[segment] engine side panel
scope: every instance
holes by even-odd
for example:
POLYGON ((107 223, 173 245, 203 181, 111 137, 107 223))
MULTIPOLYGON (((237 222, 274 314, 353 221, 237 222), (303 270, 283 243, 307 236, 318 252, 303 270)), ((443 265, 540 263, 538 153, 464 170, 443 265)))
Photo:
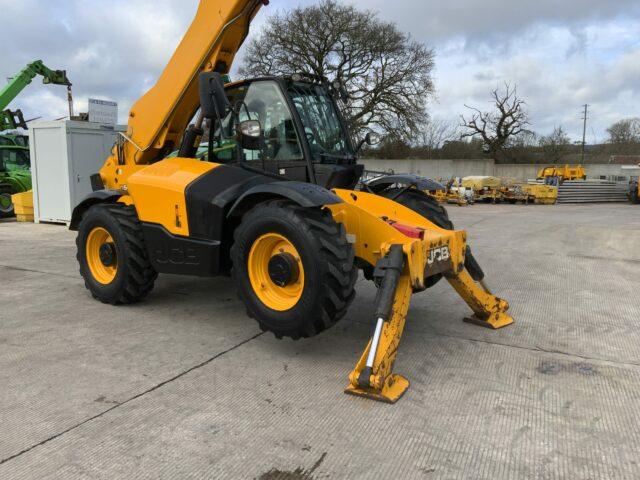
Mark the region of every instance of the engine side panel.
POLYGON ((143 222, 161 225, 171 234, 183 236, 190 236, 188 213, 185 191, 190 184, 209 172, 220 167, 220 165, 187 158, 169 158, 143 168, 130 176, 127 183, 128 193, 133 199, 139 218, 143 222))

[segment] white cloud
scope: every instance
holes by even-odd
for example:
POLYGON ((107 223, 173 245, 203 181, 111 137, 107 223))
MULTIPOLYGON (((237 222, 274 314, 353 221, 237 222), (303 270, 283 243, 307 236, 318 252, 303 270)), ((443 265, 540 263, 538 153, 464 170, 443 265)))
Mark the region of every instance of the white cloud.
MULTIPOLYGON (((526 99, 535 131, 545 133, 560 123, 575 139, 581 135, 580 108, 583 103, 591 104, 590 122, 597 138, 603 140, 607 125, 625 116, 637 116, 640 103, 640 4, 635 0, 584 0, 578 1, 534 0, 461 0, 445 2, 438 0, 343 0, 364 8, 378 10, 381 18, 394 22, 420 40, 434 47, 437 53, 436 74, 437 100, 429 107, 435 116, 456 119, 464 110, 463 104, 487 105, 490 90, 505 81, 518 85, 518 91, 526 99)), ((12 75, 30 60, 42 58, 50 67, 68 69, 80 107, 85 109, 88 96, 118 100, 123 121, 132 102, 153 84, 189 25, 197 6, 197 0, 115 0, 107 2, 92 0, 69 0, 52 2, 43 0, 0 0, 3 17, 15 19, 3 25, 3 37, 8 47, 0 58, 0 79, 12 75)), ((66 113, 65 91, 63 87, 43 86, 37 80, 13 106, 22 108, 27 116, 61 117, 66 113)), ((315 3, 311 0, 275 0, 255 19, 253 32, 276 10, 315 3)))

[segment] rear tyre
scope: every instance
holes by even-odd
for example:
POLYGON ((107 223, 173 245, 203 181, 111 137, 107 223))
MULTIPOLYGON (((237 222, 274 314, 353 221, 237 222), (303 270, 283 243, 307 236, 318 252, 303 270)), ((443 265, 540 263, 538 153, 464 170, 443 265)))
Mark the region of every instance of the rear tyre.
MULTIPOLYGON (((448 230, 453 230, 454 226, 450 219, 447 211, 436 199, 417 190, 413 189, 402 191, 399 187, 382 191, 379 195, 393 200, 410 209, 419 214, 439 227, 448 230)), ((431 288, 441 280, 443 274, 438 274, 425 279, 425 288, 431 288)))
POLYGON ((233 265, 231 273, 240 298, 246 306, 248 315, 258 321, 263 330, 273 332, 277 338, 288 337, 295 339, 314 336, 330 327, 343 317, 355 295, 354 287, 357 277, 357 269, 354 263, 354 249, 347 241, 344 226, 335 222, 328 210, 303 208, 285 201, 273 201, 257 205, 244 216, 234 235, 234 243, 231 249, 231 258, 233 265))
POLYGON ((4 186, 0 186, 0 218, 10 218, 15 215, 13 202, 11 196, 17 192, 10 186, 6 185, 4 186))
POLYGON ((80 273, 84 279, 86 288, 90 291, 93 297, 104 303, 115 304, 129 304, 142 300, 153 288, 157 273, 150 263, 144 240, 144 236, 134 207, 121 204, 101 204, 90 207, 84 215, 80 224, 76 241, 77 249, 77 257, 80 267, 80 273))

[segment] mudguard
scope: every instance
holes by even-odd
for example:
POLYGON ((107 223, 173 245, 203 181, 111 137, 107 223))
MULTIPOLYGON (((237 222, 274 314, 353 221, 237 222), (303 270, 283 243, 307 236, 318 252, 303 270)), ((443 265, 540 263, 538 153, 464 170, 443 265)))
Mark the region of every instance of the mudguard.
POLYGON ((0 172, 0 186, 6 185, 13 189, 16 192, 23 192, 31 189, 31 179, 30 175, 20 176, 22 175, 16 175, 14 171, 6 175, 0 172))
POLYGON ((88 195, 74 208, 70 224, 70 230, 77 230, 83 215, 85 211, 89 209, 93 205, 100 203, 115 203, 123 194, 122 192, 115 190, 97 190, 88 195))
POLYGON ((436 191, 437 190, 446 190, 446 188, 441 184, 429 178, 413 174, 395 174, 378 177, 365 183, 366 187, 370 189, 373 193, 377 193, 387 188, 392 185, 396 184, 408 187, 414 187, 420 190, 436 191))
POLYGON ((335 204, 342 203, 341 199, 331 191, 317 185, 301 182, 287 181, 266 183, 254 186, 238 198, 228 213, 229 217, 242 215, 255 204, 270 198, 286 198, 294 202, 303 207, 317 207, 335 204))

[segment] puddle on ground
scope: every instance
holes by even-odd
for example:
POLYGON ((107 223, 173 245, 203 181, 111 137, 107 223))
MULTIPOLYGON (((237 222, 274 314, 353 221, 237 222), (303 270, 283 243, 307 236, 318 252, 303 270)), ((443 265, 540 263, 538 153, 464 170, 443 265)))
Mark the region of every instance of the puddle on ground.
POLYGON ((543 361, 536 367, 536 371, 541 374, 548 375, 556 375, 562 372, 569 373, 577 373, 581 375, 597 375, 598 371, 594 366, 584 362, 572 363, 567 364, 563 363, 548 361, 543 361))

